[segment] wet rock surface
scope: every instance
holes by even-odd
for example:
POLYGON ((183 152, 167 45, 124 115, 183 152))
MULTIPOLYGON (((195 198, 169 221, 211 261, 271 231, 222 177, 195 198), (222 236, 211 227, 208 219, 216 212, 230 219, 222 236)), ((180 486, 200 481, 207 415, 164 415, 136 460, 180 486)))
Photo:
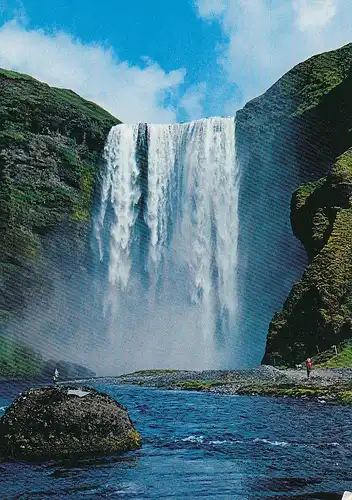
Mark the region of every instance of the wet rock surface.
POLYGON ((7 410, 0 421, 0 456, 12 458, 41 460, 67 457, 105 455, 111 455, 135 449, 140 447, 140 437, 130 419, 126 408, 109 396, 86 386, 52 386, 36 389, 30 389, 21 394, 7 410))

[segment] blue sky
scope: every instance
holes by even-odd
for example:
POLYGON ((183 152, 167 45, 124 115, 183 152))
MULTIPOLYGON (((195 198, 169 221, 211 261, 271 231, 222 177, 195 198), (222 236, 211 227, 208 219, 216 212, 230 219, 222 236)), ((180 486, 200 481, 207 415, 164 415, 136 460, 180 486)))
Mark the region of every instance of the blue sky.
POLYGON ((198 118, 203 116, 232 114, 248 100, 263 92, 292 66, 316 53, 335 48, 352 41, 352 2, 348 0, 176 0, 131 0, 127 1, 109 0, 92 1, 72 0, 0 0, 0 66, 26 72, 52 85, 71 88, 83 96, 100 104, 124 121, 174 122, 198 118))

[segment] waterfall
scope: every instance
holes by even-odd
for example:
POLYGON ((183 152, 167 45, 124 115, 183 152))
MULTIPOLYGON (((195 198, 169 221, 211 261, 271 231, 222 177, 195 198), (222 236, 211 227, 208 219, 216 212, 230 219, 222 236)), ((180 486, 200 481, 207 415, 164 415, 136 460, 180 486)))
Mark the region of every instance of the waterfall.
POLYGON ((239 169, 236 157, 235 136, 235 120, 231 118, 210 118, 187 123, 171 125, 116 125, 109 133, 104 152, 105 166, 101 186, 100 206, 95 221, 95 233, 99 249, 101 272, 106 283, 103 299, 107 333, 106 344, 114 372, 150 368, 208 369, 229 367, 236 340, 239 308, 237 276, 238 266, 238 209, 239 169))

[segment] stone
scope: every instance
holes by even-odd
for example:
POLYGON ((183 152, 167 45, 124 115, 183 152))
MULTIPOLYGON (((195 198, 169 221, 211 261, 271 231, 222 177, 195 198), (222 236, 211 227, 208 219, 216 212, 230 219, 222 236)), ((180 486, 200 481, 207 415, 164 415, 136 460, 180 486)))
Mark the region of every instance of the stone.
POLYGON ((36 460, 43 460, 102 455, 113 455, 140 448, 140 437, 129 417, 127 409, 108 395, 97 391, 91 387, 55 386, 34 389, 30 389, 21 394, 6 411, 0 421, 0 456, 13 459, 36 460))

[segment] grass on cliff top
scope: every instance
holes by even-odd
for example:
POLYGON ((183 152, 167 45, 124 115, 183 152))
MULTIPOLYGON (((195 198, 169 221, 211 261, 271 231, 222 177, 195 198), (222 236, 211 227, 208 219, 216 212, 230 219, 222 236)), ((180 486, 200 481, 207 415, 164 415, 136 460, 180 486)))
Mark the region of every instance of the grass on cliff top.
POLYGON ((23 80, 27 80, 36 81, 34 78, 28 75, 21 73, 13 71, 0 68, 0 75, 2 75, 8 78, 15 79, 23 80))
POLYGON ((49 103, 52 97, 58 101, 66 104, 67 105, 89 117, 100 122, 111 121, 118 125, 121 121, 112 116, 112 115, 97 104, 83 98, 71 90, 67 89, 52 87, 45 83, 39 81, 29 75, 24 74, 0 68, 0 77, 2 76, 9 79, 26 81, 35 84, 43 93, 43 91, 47 93, 46 97, 49 103))
POLYGON ((43 361, 40 354, 29 347, 17 343, 4 336, 0 336, 0 377, 34 377, 40 375, 43 365, 43 361))
POLYGON ((100 106, 94 102, 90 101, 84 99, 74 92, 72 90, 53 87, 50 89, 55 93, 57 97, 67 102, 67 104, 72 105, 77 108, 81 109, 85 114, 90 113, 92 118, 100 120, 106 120, 108 117, 115 121, 117 125, 122 122, 114 117, 100 106))
MULTIPOLYGON (((300 63, 286 73, 273 85, 263 94, 246 104, 243 110, 256 109, 256 116, 263 113, 268 117, 276 116, 286 118, 288 114, 294 117, 302 115, 319 104, 326 95, 341 84, 347 78, 352 62, 352 44, 348 44, 338 49, 316 55, 307 60, 300 63)), ((272 119, 269 124, 272 126, 272 119)))
POLYGON ((327 361, 325 363, 321 363, 318 367, 325 368, 352 368, 352 346, 346 346, 337 355, 332 357, 327 361))
POLYGON ((346 183, 348 184, 352 182, 352 148, 350 148, 337 158, 335 163, 332 167, 329 175, 333 183, 346 183))
POLYGON ((339 49, 316 55, 306 61, 301 63, 288 73, 292 80, 297 80, 299 83, 296 88, 298 87, 299 93, 298 97, 300 101, 294 114, 298 116, 303 114, 311 108, 316 106, 325 95, 340 84, 347 77, 352 60, 352 44, 348 44, 339 49))

